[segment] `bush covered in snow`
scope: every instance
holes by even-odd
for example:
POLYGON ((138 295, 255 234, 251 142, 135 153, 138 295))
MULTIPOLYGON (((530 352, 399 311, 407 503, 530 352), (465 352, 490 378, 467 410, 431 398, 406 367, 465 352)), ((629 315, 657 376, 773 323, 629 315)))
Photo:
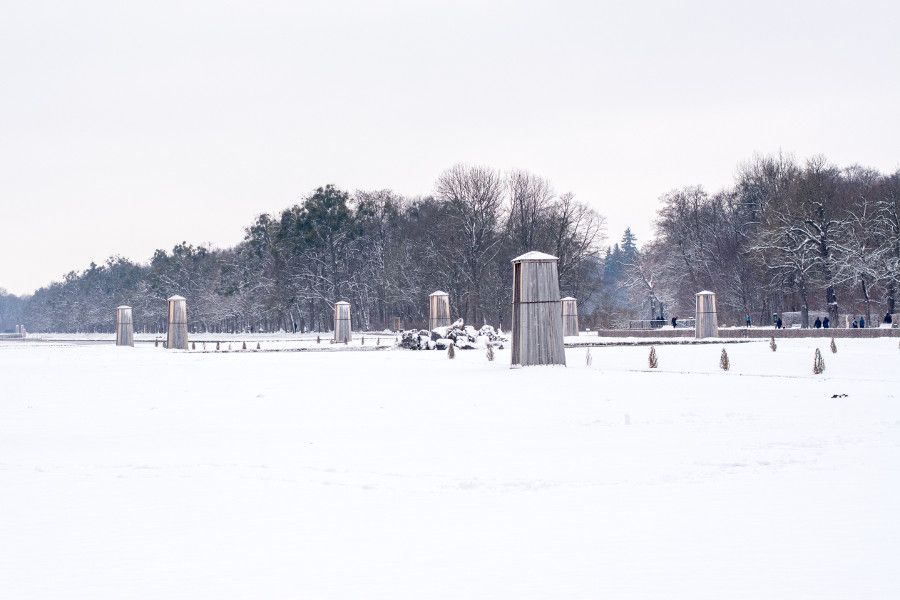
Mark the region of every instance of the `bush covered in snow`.
POLYGON ((428 350, 432 349, 447 350, 452 343, 457 349, 485 348, 489 346, 494 346, 502 349, 507 340, 491 326, 485 325, 480 329, 465 325, 463 319, 459 319, 449 326, 438 327, 431 331, 423 330, 409 330, 401 332, 400 340, 397 345, 401 348, 416 350, 428 350))

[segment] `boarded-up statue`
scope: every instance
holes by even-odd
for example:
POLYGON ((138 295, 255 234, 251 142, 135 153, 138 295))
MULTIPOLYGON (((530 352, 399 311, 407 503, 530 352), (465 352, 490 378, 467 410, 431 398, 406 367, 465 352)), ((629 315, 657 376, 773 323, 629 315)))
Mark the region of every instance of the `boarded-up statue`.
POLYGON ((716 301, 715 293, 708 291, 703 291, 696 294, 695 333, 695 338, 700 339, 718 336, 716 301))
POLYGON ((340 301, 335 304, 334 323, 334 342, 339 343, 348 343, 352 340, 351 329, 350 303, 344 301, 340 301))
POLYGON ((564 336, 579 336, 579 331, 577 304, 577 300, 572 297, 561 298, 562 313, 564 336))
POLYGON ((438 327, 445 327, 451 325, 449 301, 449 296, 446 292, 440 291, 436 291, 429 295, 429 332, 438 327))
POLYGON ((188 328, 186 304, 186 298, 176 295, 168 298, 167 343, 166 348, 188 350, 188 328))
POLYGON ((566 365, 563 339, 563 327, 556 257, 538 252, 529 252, 513 260, 512 351, 511 366, 548 365, 566 365))
POLYGON ((116 334, 116 346, 134 346, 134 336, 132 310, 131 306, 120 306, 116 308, 115 322, 116 334))

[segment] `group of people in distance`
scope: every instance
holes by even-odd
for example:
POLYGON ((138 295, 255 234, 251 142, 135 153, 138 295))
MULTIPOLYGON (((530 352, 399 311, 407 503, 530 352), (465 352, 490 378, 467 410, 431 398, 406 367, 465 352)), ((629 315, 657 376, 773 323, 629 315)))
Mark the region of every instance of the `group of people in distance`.
MULTIPOLYGON (((830 328, 830 319, 826 316, 823 320, 817 317, 814 323, 814 327, 818 329, 819 328, 830 328)), ((856 321, 854 321, 854 327, 857 327, 856 321)))
MULTIPOLYGON (((824 328, 831 328, 830 318, 826 316, 823 318, 816 317, 813 325, 815 329, 824 328)), ((866 328, 866 323, 865 318, 861 316, 854 319, 850 324, 850 328, 866 328)), ((777 314, 773 314, 773 325, 778 329, 784 328, 782 320, 777 314)), ((887 312, 883 320, 883 324, 891 325, 893 321, 891 313, 887 312)), ((751 319, 748 314, 744 320, 748 328, 751 323, 751 319)))

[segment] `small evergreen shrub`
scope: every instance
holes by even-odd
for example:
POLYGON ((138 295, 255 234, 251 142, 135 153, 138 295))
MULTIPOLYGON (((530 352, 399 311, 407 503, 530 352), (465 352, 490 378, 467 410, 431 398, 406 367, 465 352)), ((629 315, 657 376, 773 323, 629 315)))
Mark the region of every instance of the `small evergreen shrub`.
POLYGON ((769 347, 773 352, 777 351, 777 345, 774 339, 774 336, 773 336, 770 341, 769 347))
POLYGON ((723 348, 721 353, 719 366, 722 370, 727 371, 730 369, 730 363, 729 358, 727 352, 725 348, 723 348))
POLYGON ((654 369, 658 367, 658 360, 656 351, 654 346, 651 346, 648 361, 649 368, 654 369))
POLYGON ((825 369, 825 365, 824 360, 821 353, 818 347, 815 352, 813 370, 814 374, 821 374, 825 369))
POLYGON ((448 348, 448 352, 447 354, 449 359, 454 359, 455 357, 455 344, 451 342, 448 348))
POLYGON ((489 362, 491 362, 494 360, 495 356, 493 348, 493 346, 490 342, 487 347, 486 355, 489 362))
POLYGON ((835 354, 837 353, 837 347, 835 341, 835 340, 832 336, 830 344, 830 348, 832 353, 835 354))

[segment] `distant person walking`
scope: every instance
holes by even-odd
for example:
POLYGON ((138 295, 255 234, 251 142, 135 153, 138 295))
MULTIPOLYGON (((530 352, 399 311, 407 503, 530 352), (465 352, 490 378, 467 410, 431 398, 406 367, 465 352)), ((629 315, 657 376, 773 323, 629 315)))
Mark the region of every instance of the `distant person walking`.
POLYGON ((814 323, 814 327, 819 330, 822 326, 822 322, 820 318, 818 317, 817 317, 814 323))
POLYGON ((823 319, 822 326, 823 324, 823 328, 827 328, 826 329, 830 327, 830 320, 827 316, 823 319))
POLYGON ((752 318, 751 320, 751 315, 747 314, 745 317, 745 323, 748 328, 751 326, 752 318))
POLYGON ((892 324, 892 316, 890 312, 887 312, 885 316, 883 322, 888 325, 892 324))
POLYGON ((675 316, 674 315, 671 319, 671 325, 673 329, 676 328, 677 324, 677 317, 675 316))
POLYGON ((859 328, 865 328, 865 321, 864 317, 860 317, 859 320, 859 328))
POLYGON ((783 327, 783 322, 781 318, 780 317, 776 317, 775 326, 776 324, 776 329, 782 329, 783 327))

